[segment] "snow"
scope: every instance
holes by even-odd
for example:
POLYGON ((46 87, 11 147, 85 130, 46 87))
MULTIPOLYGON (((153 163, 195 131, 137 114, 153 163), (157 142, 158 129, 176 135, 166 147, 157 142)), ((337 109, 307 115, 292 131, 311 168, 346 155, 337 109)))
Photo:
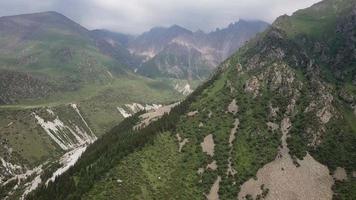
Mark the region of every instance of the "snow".
POLYGON ((94 142, 97 138, 84 119, 79 110, 76 104, 71 104, 71 106, 79 116, 84 124, 90 132, 90 135, 85 131, 74 124, 70 124, 75 128, 75 132, 70 126, 65 125, 64 122, 59 119, 52 110, 48 109, 47 108, 47 112, 56 117, 53 121, 46 121, 34 112, 33 114, 37 121, 37 122, 60 148, 66 151, 77 147, 85 143, 89 144, 94 142), (71 134, 73 137, 70 137, 71 134), (71 139, 74 137, 75 139, 71 139))
POLYGON ((175 90, 183 94, 184 95, 188 95, 194 91, 192 90, 190 84, 187 83, 186 85, 182 87, 183 86, 181 86, 177 83, 175 86, 175 90))
POLYGON ((7 173, 11 175, 16 174, 14 173, 18 170, 21 170, 22 168, 21 166, 14 164, 11 163, 6 161, 2 158, 0 158, 2 165, 5 169, 7 173))
POLYGON ((112 78, 113 78, 113 76, 111 72, 109 71, 107 71, 108 75, 112 78))
POLYGON ((164 114, 169 113, 171 109, 180 103, 181 102, 176 102, 178 103, 169 104, 171 105, 162 106, 156 109, 149 110, 149 111, 141 115, 140 116, 141 120, 135 127, 134 125, 134 129, 137 129, 142 128, 150 124, 151 122, 156 120, 163 116, 164 114))
POLYGON ((55 116, 54 112, 50 109, 46 109, 47 112, 53 116, 55 116))
MULTIPOLYGON (((65 138, 69 140, 66 141, 62 138, 60 132, 67 128, 63 123, 58 117, 53 121, 46 121, 36 114, 34 112, 33 114, 37 120, 38 123, 45 131, 63 150, 67 150, 73 147, 72 142, 70 138, 65 138)), ((64 133, 62 137, 65 137, 65 135, 64 133)))
POLYGON ((131 103, 133 104, 125 104, 125 106, 129 108, 129 110, 130 108, 132 112, 135 113, 145 109, 141 104, 135 103, 131 103))
MULTIPOLYGON (((84 130, 83 128, 69 121, 70 126, 63 123, 55 113, 49 109, 45 109, 48 113, 55 117, 55 119, 51 121, 46 121, 35 113, 31 114, 36 118, 37 122, 54 141, 64 150, 69 151, 61 157, 59 162, 62 166, 53 173, 51 178, 46 181, 46 185, 50 181, 54 181, 56 177, 60 176, 72 166, 76 163, 89 144, 94 142, 97 138, 84 119, 79 110, 77 104, 70 104, 71 106, 81 119, 83 124, 88 128, 84 130), (91 134, 88 134, 85 130, 89 130, 91 134)), ((26 170, 25 174, 20 166, 14 165, 5 161, 4 159, 0 158, 3 167, 5 167, 5 170, 9 172, 12 177, 2 184, 6 184, 14 180, 18 180, 18 182, 11 191, 15 191, 20 185, 24 181, 29 181, 30 182, 24 183, 24 192, 20 199, 23 200, 27 195, 38 187, 44 180, 41 180, 41 175, 43 171, 41 165, 31 170, 26 170), (28 177, 32 176, 36 175, 32 180, 28 180, 28 177), (14 169, 19 169, 17 171, 14 169)), ((42 164, 45 165, 46 163, 42 164)))
POLYGON ((31 192, 33 191, 39 186, 42 181, 41 179, 41 175, 37 175, 39 176, 36 176, 26 189, 22 195, 20 199, 23 200, 24 200, 27 195, 31 192))
POLYGON ((143 104, 133 102, 133 103, 123 105, 128 109, 126 110, 121 107, 117 107, 117 108, 121 115, 125 118, 132 116, 132 114, 134 114, 140 111, 147 111, 156 110, 162 107, 162 105, 160 104, 154 104, 148 105, 150 104, 142 105, 143 104))
POLYGON ((78 108, 77 104, 71 104, 72 107, 77 113, 80 117, 83 122, 89 130, 90 131, 92 135, 90 136, 86 134, 87 137, 90 142, 92 142, 96 140, 97 138, 87 123, 81 114, 78 108))
POLYGON ((63 166, 58 169, 54 172, 52 176, 46 183, 47 184, 51 181, 53 181, 59 176, 65 172, 72 166, 76 163, 84 151, 86 150, 87 146, 86 144, 85 144, 81 146, 68 152, 61 157, 60 162, 63 166))
POLYGON ((127 118, 131 116, 131 114, 127 113, 123 108, 119 107, 117 107, 117 108, 121 115, 125 118, 127 118))
MULTIPOLYGON (((37 175, 32 181, 25 184, 25 190, 21 198, 19 199, 23 200, 26 195, 37 188, 41 182, 40 176, 43 171, 42 169, 42 165, 38 165, 40 166, 34 168, 30 170, 25 170, 27 171, 23 173, 15 172, 12 174, 13 176, 5 182, 2 184, 4 185, 8 184, 10 181, 17 180, 17 184, 13 187, 10 193, 7 194, 10 195, 17 189, 18 189, 22 181, 27 181, 28 177, 29 177, 35 174, 37 175)), ((20 166, 9 163, 7 163, 7 166, 9 166, 9 164, 13 166, 18 166, 15 168, 19 168, 23 169, 20 166)), ((3 164, 5 163, 2 160, 3 164)))

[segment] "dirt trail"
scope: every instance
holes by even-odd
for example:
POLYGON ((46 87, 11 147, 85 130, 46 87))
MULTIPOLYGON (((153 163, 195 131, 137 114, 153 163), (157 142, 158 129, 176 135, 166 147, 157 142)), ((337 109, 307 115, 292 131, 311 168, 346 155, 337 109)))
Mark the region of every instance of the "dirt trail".
POLYGON ((306 200, 310 199, 317 200, 323 200, 332 199, 333 194, 331 188, 333 184, 333 178, 330 176, 328 168, 316 161, 313 157, 308 154, 305 156, 303 160, 297 160, 301 167, 296 167, 289 153, 286 141, 291 124, 290 119, 286 117, 281 121, 282 141, 282 147, 279 152, 279 154, 275 160, 267 164, 257 172, 257 180, 251 179, 246 182, 241 186, 241 190, 238 196, 238 200, 246 199, 245 197, 248 193, 255 199, 257 195, 262 194, 261 186, 264 185, 269 191, 265 198, 267 200, 274 200, 278 199, 289 200, 306 200))

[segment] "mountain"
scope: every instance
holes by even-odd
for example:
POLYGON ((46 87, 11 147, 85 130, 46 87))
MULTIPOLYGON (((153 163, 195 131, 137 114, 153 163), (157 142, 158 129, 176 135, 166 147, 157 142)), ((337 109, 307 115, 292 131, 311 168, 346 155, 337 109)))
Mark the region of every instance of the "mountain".
POLYGON ((154 57, 158 52, 162 51, 164 47, 168 44, 175 38, 181 35, 188 35, 192 34, 192 32, 188 30, 177 25, 174 25, 168 28, 160 27, 158 27, 152 28, 151 30, 140 35, 131 42, 130 42, 129 46, 129 50, 136 55, 144 57, 145 60, 147 60, 154 57))
POLYGON ((43 90, 36 90, 36 86, 22 84, 23 87, 35 87, 31 89, 21 88, 21 84, 16 87, 12 87, 12 82, 6 82, 6 80, 2 80, 4 93, 0 97, 4 103, 13 103, 21 100, 21 97, 30 97, 34 98, 48 96, 50 91, 72 91, 80 88, 82 83, 107 81, 105 80, 109 79, 108 71, 116 72, 120 74, 125 74, 125 72, 118 62, 103 55, 99 52, 89 34, 90 32, 78 24, 58 13, 52 12, 40 13, 5 17, 1 17, 0 20, 1 47, 0 51, 1 57, 0 69, 12 74, 7 78, 13 77, 15 78, 24 76, 20 74, 25 72, 27 77, 35 83, 41 82, 43 90), (13 94, 12 96, 6 96, 7 92, 13 94))
POLYGON ((138 73, 151 77, 171 77, 192 80, 196 79, 203 80, 215 69, 217 65, 228 57, 247 41, 258 33, 266 29, 268 24, 261 21, 250 21, 240 20, 240 21, 230 25, 226 28, 209 33, 205 33, 201 31, 193 32, 176 25, 166 28, 155 28, 139 36, 128 44, 131 53, 138 56, 142 57, 143 63, 136 69, 138 73))
POLYGON ((135 60, 127 50, 122 35, 101 31, 90 31, 66 17, 56 12, 39 13, 1 17, 0 22, 0 193, 0 200, 6 197, 17 200, 34 189, 44 171, 55 176, 65 171, 74 164, 82 152, 92 143, 103 135, 126 117, 119 108, 124 108, 126 113, 130 114, 147 109, 154 109, 182 98, 183 94, 177 91, 175 80, 155 80, 135 74, 131 70, 130 66, 135 64, 135 60), (138 109, 131 109, 132 105, 141 105, 138 109), (110 40, 111 36, 124 43, 110 40))
POLYGON ((94 39, 96 43, 96 45, 100 50, 100 51, 106 55, 111 57, 119 61, 129 68, 135 68, 140 65, 140 59, 131 54, 127 48, 128 43, 133 39, 133 36, 120 33, 113 32, 105 30, 94 30, 90 32, 90 34, 94 39))
POLYGON ((355 74, 355 34, 356 2, 352 0, 325 0, 306 9, 298 11, 291 16, 283 16, 277 19, 270 28, 249 42, 221 64, 212 76, 183 101, 160 111, 162 116, 149 124, 150 120, 141 121, 140 115, 151 118, 159 116, 156 112, 140 113, 128 118, 88 148, 75 166, 47 186, 43 186, 27 197, 30 199, 192 199, 355 199, 356 175, 356 145, 355 74))

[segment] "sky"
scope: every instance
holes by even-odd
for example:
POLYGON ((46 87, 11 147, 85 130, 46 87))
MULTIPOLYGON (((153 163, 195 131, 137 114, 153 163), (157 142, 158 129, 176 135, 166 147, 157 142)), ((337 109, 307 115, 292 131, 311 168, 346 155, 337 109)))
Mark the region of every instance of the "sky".
POLYGON ((208 32, 216 29, 225 27, 229 24, 240 19, 253 20, 263 20, 267 22, 272 23, 276 17, 285 14, 291 15, 296 10, 308 7, 321 0, 0 0, 0 16, 4 16, 47 11, 56 11, 63 14, 89 29, 105 29, 124 33, 139 34, 156 26, 170 26, 176 24, 194 31, 201 30, 208 32))

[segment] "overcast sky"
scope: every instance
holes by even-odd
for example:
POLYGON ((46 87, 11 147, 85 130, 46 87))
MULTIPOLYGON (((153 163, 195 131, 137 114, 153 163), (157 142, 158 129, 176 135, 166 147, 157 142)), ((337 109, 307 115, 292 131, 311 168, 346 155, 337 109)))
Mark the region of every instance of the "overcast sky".
POLYGON ((120 32, 137 34, 147 30, 155 26, 169 26, 175 24, 180 25, 194 31, 200 29, 206 31, 211 31, 218 27, 226 27, 229 23, 243 19, 260 19, 271 23, 278 16, 284 14, 290 14, 299 9, 308 7, 320 0, 0 0, 0 16, 47 11, 56 11, 61 13, 90 29, 102 28, 120 32))

